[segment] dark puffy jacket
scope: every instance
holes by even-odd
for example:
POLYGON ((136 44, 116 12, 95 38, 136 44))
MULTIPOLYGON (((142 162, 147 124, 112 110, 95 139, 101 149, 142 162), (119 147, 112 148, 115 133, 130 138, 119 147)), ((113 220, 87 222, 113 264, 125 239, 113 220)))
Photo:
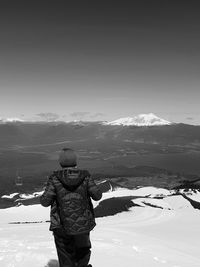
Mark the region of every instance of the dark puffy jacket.
POLYGON ((92 230, 96 226, 95 221, 93 208, 91 198, 96 201, 101 199, 102 194, 98 187, 90 176, 89 172, 85 170, 81 170, 74 168, 68 168, 62 170, 56 171, 50 176, 48 180, 47 185, 43 194, 40 198, 41 204, 46 207, 51 205, 51 209, 50 220, 51 220, 50 229, 52 231, 56 228, 64 228, 67 234, 72 235, 80 234, 88 232, 92 230))

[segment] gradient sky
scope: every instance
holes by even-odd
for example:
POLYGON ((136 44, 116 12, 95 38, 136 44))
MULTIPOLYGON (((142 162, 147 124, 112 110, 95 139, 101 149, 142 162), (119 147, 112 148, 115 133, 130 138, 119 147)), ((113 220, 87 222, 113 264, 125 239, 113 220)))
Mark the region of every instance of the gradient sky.
POLYGON ((178 1, 174 0, 150 1, 49 1, 17 1, 1 0, 0 5, 0 117, 10 117, 35 118, 44 117, 46 113, 53 113, 48 116, 57 116, 66 120, 82 119, 97 120, 112 120, 123 117, 152 112, 161 117, 176 122, 184 122, 192 124, 200 124, 200 10, 198 1, 178 1))

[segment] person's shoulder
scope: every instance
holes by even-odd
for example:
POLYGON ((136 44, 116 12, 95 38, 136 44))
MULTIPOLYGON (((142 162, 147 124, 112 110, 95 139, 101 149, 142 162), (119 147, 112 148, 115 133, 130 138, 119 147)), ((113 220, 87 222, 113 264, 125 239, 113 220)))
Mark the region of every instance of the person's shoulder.
POLYGON ((49 179, 54 180, 58 178, 61 173, 61 170, 56 170, 52 171, 53 172, 49 175, 49 179))
POLYGON ((81 174, 81 176, 86 177, 90 178, 89 177, 91 176, 88 170, 84 169, 79 169, 79 170, 81 174))

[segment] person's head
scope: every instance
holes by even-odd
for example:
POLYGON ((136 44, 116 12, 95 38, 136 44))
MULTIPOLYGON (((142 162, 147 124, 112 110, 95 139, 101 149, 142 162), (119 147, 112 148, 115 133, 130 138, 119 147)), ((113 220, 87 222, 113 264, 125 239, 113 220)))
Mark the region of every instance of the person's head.
POLYGON ((59 163, 62 168, 72 167, 76 167, 77 165, 77 156, 76 154, 72 149, 68 148, 63 148, 60 153, 59 158, 59 163))

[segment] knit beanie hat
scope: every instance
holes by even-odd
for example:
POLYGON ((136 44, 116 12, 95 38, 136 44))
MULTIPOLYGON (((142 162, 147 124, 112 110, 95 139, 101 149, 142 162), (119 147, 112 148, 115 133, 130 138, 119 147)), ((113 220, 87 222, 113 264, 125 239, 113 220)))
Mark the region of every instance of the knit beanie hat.
POLYGON ((68 148, 63 148, 60 153, 59 160, 59 162, 62 168, 71 167, 75 167, 77 164, 77 158, 76 154, 72 149, 68 148))

